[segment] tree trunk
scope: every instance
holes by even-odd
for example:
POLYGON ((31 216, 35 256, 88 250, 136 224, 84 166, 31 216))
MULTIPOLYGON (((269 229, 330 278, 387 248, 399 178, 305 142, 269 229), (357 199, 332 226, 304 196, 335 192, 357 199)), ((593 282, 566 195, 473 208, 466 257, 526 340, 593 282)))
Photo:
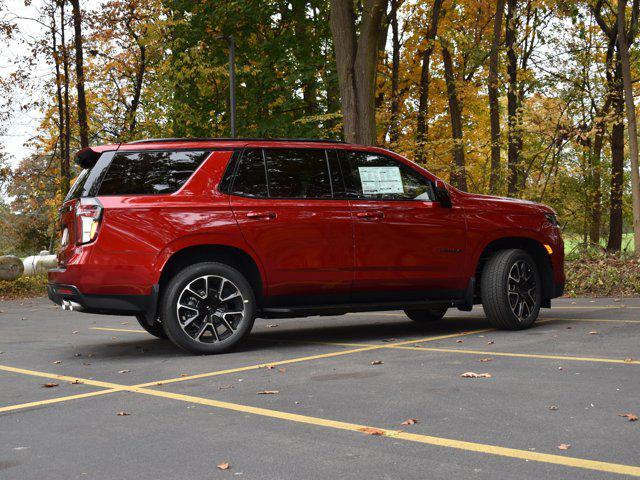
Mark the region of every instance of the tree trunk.
POLYGON ((447 92, 453 143, 453 162, 451 172, 451 183, 458 188, 462 190, 467 190, 462 123, 462 116, 456 86, 451 55, 447 47, 443 44, 442 49, 442 53, 445 72, 445 80, 447 92))
POLYGON ((363 0, 362 5, 362 14, 359 25, 359 36, 356 32, 356 19, 353 2, 349 0, 331 0, 330 24, 335 48, 337 70, 340 87, 344 135, 347 142, 359 143, 372 146, 376 141, 375 108, 375 80, 379 43, 382 32, 382 19, 387 7, 388 0, 363 0))
MULTIPOLYGON (((626 0, 618 0, 618 43, 620 55, 620 60, 627 117, 628 137, 630 154, 631 172, 633 215, 633 225, 635 253, 640 255, 640 181, 638 169, 638 136, 630 66, 629 49, 625 27, 625 18, 626 0)), ((632 31, 636 27, 631 24, 632 31)))
POLYGON ((82 14, 80 9, 79 0, 70 0, 73 10, 75 57, 76 83, 77 95, 77 111, 80 136, 80 143, 82 148, 89 147, 87 112, 85 90, 85 83, 83 59, 82 20, 82 14))
POLYGON ((622 88, 622 74, 618 55, 616 55, 615 66, 612 82, 612 104, 615 118, 611 133, 611 178, 609 236, 607 246, 607 251, 616 252, 620 251, 622 243, 623 209, 623 179, 624 157, 624 124, 623 120, 624 110, 624 104, 622 88))
MULTIPOLYGON (((589 236, 591 243, 599 245, 600 241, 600 236, 602 217, 602 199, 601 176, 601 156, 604 140, 605 126, 599 121, 596 126, 596 130, 591 155, 591 182, 592 186, 591 205, 591 212, 590 231, 589 236)), ((606 114, 606 109, 603 113, 606 114)))
POLYGON ((60 13, 61 21, 60 32, 61 30, 61 45, 63 66, 64 78, 64 126, 64 148, 61 173, 63 182, 61 186, 62 191, 65 196, 70 187, 70 141, 71 137, 70 126, 69 78, 69 64, 68 51, 66 43, 65 26, 65 16, 64 1, 60 5, 61 9, 60 13))
POLYGON ((488 88, 490 115, 491 137, 491 158, 489 188, 490 194, 497 194, 499 189, 501 164, 500 129, 500 116, 498 84, 499 64, 499 49, 501 41, 502 22, 505 0, 497 0, 496 12, 494 17, 493 34, 489 63, 488 88))
POLYGON ((517 68, 516 39, 516 33, 515 29, 517 0, 507 0, 507 8, 505 38, 507 57, 508 90, 507 94, 508 108, 508 148, 507 161, 508 169, 507 196, 515 196, 517 192, 519 165, 519 126, 517 68))
POLYGON ((70 183, 70 173, 69 165, 66 161, 65 152, 65 138, 64 107, 62 93, 62 76, 60 68, 60 57, 57 45, 56 32, 56 27, 55 6, 52 6, 51 24, 52 46, 52 52, 55 68, 55 74, 56 94, 58 113, 58 143, 60 151, 60 176, 59 184, 62 195, 65 195, 69 189, 70 183))
POLYGON ((391 110, 389 136, 391 145, 396 145, 399 139, 399 108, 400 104, 398 96, 399 94, 399 76, 400 54, 400 46, 398 20, 397 14, 398 0, 391 0, 391 4, 392 14, 391 18, 392 38, 392 67, 391 90, 391 110))
POLYGON ((419 104, 417 122, 417 148, 416 157, 419 162, 424 162, 425 158, 425 146, 428 140, 428 119, 429 97, 430 71, 430 61, 433 50, 439 19, 442 2, 442 0, 434 0, 430 24, 427 31, 426 38, 427 43, 424 51, 422 55, 422 62, 419 93, 419 104))

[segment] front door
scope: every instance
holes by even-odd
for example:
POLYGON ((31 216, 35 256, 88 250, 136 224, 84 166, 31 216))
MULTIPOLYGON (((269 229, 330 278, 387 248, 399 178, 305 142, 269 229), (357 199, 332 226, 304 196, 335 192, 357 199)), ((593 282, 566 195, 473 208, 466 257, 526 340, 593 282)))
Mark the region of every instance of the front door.
POLYGON ((462 209, 455 206, 448 208, 435 201, 433 182, 420 171, 396 159, 378 153, 338 150, 354 218, 355 264, 354 299, 394 300, 409 299, 421 300, 445 298, 462 295, 469 281, 464 274, 466 229, 462 209))
POLYGON ((348 200, 344 199, 343 185, 338 175, 337 160, 323 149, 297 149, 285 148, 271 149, 247 148, 240 159, 231 189, 230 204, 245 239, 259 257, 266 272, 269 305, 310 305, 318 303, 346 301, 352 284, 354 259, 353 229, 348 200))

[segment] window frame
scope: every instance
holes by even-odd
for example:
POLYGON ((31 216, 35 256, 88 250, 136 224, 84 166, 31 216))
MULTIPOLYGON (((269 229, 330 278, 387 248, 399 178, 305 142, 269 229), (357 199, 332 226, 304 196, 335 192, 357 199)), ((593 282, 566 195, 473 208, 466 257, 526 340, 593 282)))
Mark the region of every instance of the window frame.
MULTIPOLYGON (((331 162, 328 156, 336 150, 327 148, 274 147, 258 147, 246 146, 241 151, 233 167, 234 171, 231 179, 228 183, 228 194, 231 195, 244 198, 274 200, 322 201, 347 200, 347 197, 335 197, 335 191, 333 174, 337 173, 337 178, 342 184, 342 190, 346 192, 339 156, 335 152, 335 163, 339 169, 335 172, 331 167, 331 162), (269 174, 267 164, 267 150, 291 150, 320 151, 324 153, 326 171, 328 175, 331 192, 331 197, 272 197, 269 180, 269 174), (234 191, 236 181, 238 177, 238 169, 247 150, 259 150, 262 152, 262 161, 265 172, 265 178, 267 190, 267 196, 257 196, 241 194, 234 191)), ((230 162, 234 161, 233 156, 230 162)))
POLYGON ((149 196, 168 196, 180 194, 181 192, 213 154, 217 150, 197 148, 180 148, 176 149, 151 149, 129 150, 117 150, 113 151, 108 163, 103 167, 99 173, 100 176, 99 181, 94 184, 92 191, 96 192, 90 196, 100 197, 112 197, 149 196), (200 163, 180 187, 176 191, 168 193, 129 193, 125 194, 121 193, 114 194, 100 193, 103 181, 111 166, 114 159, 119 153, 126 154, 155 153, 162 153, 191 152, 203 152, 205 155, 200 163))
POLYGON ((435 198, 426 200, 422 199, 383 198, 371 198, 364 196, 349 196, 347 190, 345 170, 344 160, 340 152, 348 153, 373 154, 386 159, 398 165, 401 171, 404 170, 416 175, 429 183, 434 197, 435 197, 435 181, 410 165, 393 157, 386 154, 364 150, 335 149, 341 171, 341 175, 345 188, 346 200, 361 201, 386 202, 421 202, 436 203, 439 201, 435 198))

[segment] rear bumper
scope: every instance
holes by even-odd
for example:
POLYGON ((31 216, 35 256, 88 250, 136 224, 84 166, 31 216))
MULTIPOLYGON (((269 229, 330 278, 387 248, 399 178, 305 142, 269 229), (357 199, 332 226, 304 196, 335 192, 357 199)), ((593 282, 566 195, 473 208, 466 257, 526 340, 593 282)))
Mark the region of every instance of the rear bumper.
POLYGON ((82 294, 76 286, 53 283, 49 283, 47 287, 49 299, 55 303, 62 306, 63 302, 73 302, 75 310, 91 313, 117 315, 155 314, 158 294, 158 289, 155 285, 150 295, 104 295, 82 294))

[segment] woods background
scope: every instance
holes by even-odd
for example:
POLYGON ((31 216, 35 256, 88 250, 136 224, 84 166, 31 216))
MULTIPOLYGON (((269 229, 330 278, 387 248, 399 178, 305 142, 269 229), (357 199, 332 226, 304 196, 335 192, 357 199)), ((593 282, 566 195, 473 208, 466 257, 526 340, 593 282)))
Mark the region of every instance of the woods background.
POLYGON ((632 92, 638 87, 638 2, 511 0, 227 0, 117 0, 113 1, 39 0, 21 9, 0 3, 0 37, 5 47, 0 70, 0 134, 9 135, 15 111, 36 109, 41 114, 24 158, 12 158, 0 152, 0 252, 27 255, 49 247, 55 233, 56 211, 77 170, 70 158, 82 146, 152 137, 229 137, 228 50, 222 35, 233 35, 236 42, 238 135, 248 137, 323 137, 384 146, 402 153, 463 190, 524 198, 549 204, 557 211, 571 257, 634 251, 634 205, 640 223, 637 169, 637 136, 632 92), (33 75, 37 65, 45 65, 44 74, 33 75))

